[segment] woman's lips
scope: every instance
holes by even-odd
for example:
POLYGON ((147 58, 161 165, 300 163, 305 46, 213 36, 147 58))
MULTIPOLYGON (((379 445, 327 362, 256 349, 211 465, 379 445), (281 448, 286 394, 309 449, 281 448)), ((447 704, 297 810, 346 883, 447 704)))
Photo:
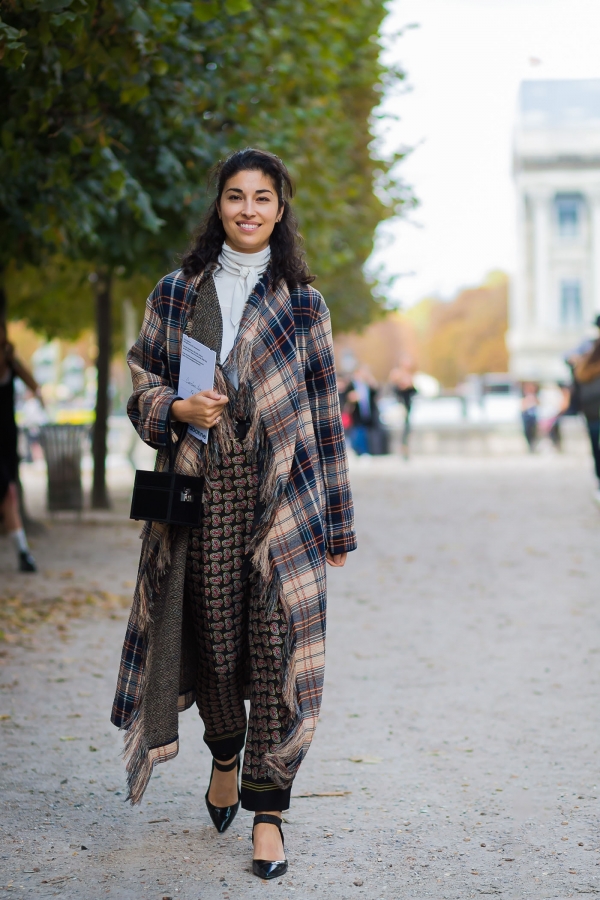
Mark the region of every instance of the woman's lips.
POLYGON ((261 226, 256 223, 249 223, 237 222, 236 225, 244 232, 249 234, 254 232, 261 226))

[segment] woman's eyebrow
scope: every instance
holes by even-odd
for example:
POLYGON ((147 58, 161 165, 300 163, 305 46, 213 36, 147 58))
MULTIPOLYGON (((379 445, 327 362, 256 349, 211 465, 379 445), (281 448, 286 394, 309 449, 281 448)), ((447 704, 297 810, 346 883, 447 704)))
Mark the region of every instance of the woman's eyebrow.
MULTIPOLYGON (((233 186, 226 189, 226 193, 231 191, 244 194, 243 189, 233 186)), ((273 193, 272 189, 265 188, 263 189, 258 189, 254 192, 257 194, 266 193, 273 193)))

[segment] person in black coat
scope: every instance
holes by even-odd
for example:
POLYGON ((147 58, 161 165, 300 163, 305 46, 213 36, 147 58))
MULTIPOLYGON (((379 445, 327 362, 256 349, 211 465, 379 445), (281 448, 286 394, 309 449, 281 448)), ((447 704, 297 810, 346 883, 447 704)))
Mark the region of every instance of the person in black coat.
POLYGON ((33 376, 15 355, 13 345, 7 340, 6 324, 0 321, 0 514, 9 537, 13 540, 17 552, 19 569, 23 572, 36 572, 35 561, 30 551, 20 516, 17 485, 19 461, 17 447, 18 434, 15 416, 14 378, 18 377, 40 398, 39 388, 33 376))
POLYGON ((363 365, 356 370, 348 387, 346 398, 351 420, 351 426, 349 434, 351 446, 358 455, 369 454, 378 455, 385 452, 384 443, 385 436, 380 421, 377 400, 378 386, 368 367, 363 365))

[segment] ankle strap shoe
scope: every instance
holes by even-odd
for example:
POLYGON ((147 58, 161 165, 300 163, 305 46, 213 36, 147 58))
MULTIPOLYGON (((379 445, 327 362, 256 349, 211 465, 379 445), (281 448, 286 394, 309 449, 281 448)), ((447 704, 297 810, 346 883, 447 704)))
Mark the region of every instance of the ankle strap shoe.
POLYGON ((212 780, 212 774, 215 768, 219 771, 223 772, 227 772, 231 771, 237 767, 238 773, 240 768, 240 754, 232 762, 227 764, 219 762, 213 758, 211 772, 211 779, 205 796, 205 800, 208 811, 212 821, 215 827, 220 834, 224 833, 233 821, 238 811, 240 804, 240 794, 238 785, 238 800, 235 804, 225 807, 218 807, 211 803, 208 797, 212 780))
MULTIPOLYGON (((288 863, 287 859, 271 861, 255 859, 253 861, 253 872, 256 876, 266 880, 274 879, 283 875, 288 871, 288 863)), ((284 845, 284 837, 281 826, 281 818, 267 814, 258 814, 254 816, 253 824, 252 837, 254 837, 254 829, 257 824, 273 824, 278 828, 284 845)))

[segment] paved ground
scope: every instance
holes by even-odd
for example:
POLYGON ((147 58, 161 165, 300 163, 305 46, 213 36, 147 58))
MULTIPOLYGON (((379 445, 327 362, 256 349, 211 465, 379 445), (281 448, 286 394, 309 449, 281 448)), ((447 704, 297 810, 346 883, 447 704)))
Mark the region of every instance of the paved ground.
POLYGON ((285 829, 291 870, 283 880, 264 885, 250 874, 249 814, 241 813, 228 833, 220 838, 209 823, 203 800, 210 766, 197 717, 191 709, 181 718, 181 756, 156 772, 140 809, 125 806, 120 736, 107 720, 139 547, 135 526, 107 516, 104 524, 54 523, 35 546, 43 573, 38 579, 7 575, 13 560, 5 541, 0 545, 0 594, 13 600, 4 610, 7 635, 0 674, 3 800, 0 884, 10 897, 136 900, 250 900, 259 896, 371 900, 405 898, 562 898, 600 894, 600 848, 597 793, 600 642, 599 624, 600 512, 592 502, 588 460, 547 457, 480 460, 422 459, 406 464, 384 459, 354 468, 360 548, 343 571, 331 573, 327 680, 322 720, 310 754, 298 778, 285 829))

